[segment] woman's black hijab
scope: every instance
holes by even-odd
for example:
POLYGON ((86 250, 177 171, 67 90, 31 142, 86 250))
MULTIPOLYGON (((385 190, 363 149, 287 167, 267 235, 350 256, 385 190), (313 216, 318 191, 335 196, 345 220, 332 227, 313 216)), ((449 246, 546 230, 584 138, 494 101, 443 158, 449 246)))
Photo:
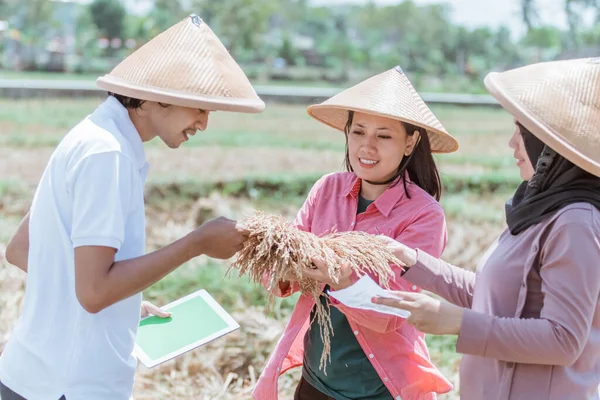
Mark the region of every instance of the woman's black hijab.
POLYGON ((514 195, 506 204, 506 220, 511 234, 516 235, 555 213, 562 208, 572 203, 587 202, 600 209, 600 178, 593 175, 578 167, 547 146, 524 127, 517 123, 524 141, 526 151, 528 156, 535 168, 534 176, 528 181, 521 183, 514 195))

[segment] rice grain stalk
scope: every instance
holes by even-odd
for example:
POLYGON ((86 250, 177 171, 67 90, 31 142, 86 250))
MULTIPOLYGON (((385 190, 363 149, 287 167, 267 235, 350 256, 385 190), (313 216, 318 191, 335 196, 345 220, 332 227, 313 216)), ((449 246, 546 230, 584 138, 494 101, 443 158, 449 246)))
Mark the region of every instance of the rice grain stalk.
POLYGON ((296 281, 301 293, 312 297, 315 301, 315 315, 324 345, 319 368, 326 373, 326 363, 331 362, 330 353, 330 336, 334 334, 331 323, 329 307, 324 307, 320 300, 320 296, 326 296, 322 291, 322 284, 313 279, 304 277, 302 271, 307 268, 315 268, 311 258, 320 257, 328 267, 328 274, 333 282, 338 283, 342 263, 346 265, 360 277, 366 274, 374 276, 384 287, 389 288, 389 281, 394 276, 390 265, 401 265, 400 261, 391 253, 385 242, 370 234, 363 232, 332 232, 320 237, 312 233, 299 230, 282 217, 259 212, 241 221, 251 234, 229 269, 236 269, 239 275, 247 275, 254 283, 265 284, 269 293, 268 309, 272 306, 275 297, 273 291, 281 281, 296 281))

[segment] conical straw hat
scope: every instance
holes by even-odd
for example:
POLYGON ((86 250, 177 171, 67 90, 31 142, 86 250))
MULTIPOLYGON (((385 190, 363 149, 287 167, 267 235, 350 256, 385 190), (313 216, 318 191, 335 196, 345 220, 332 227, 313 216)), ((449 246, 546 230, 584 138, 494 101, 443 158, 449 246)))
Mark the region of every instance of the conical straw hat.
POLYGON ((97 85, 101 88, 114 93, 138 99, 214 111, 230 111, 252 113, 260 113, 266 105, 257 95, 247 77, 208 25, 195 15, 191 15, 155 37, 120 63, 108 74, 97 79, 97 85))
POLYGON ((591 59, 587 58, 534 64, 500 73, 489 73, 484 82, 491 95, 524 126, 543 142, 561 155, 581 168, 600 177, 600 58, 591 59))
POLYGON ((348 111, 352 111, 378 115, 409 123, 426 129, 429 137, 432 152, 441 153, 451 153, 458 149, 458 141, 448 133, 416 91, 400 67, 395 68, 374 76, 350 88, 345 90, 320 104, 308 106, 308 113, 314 118, 336 129, 343 131, 348 119, 348 111))

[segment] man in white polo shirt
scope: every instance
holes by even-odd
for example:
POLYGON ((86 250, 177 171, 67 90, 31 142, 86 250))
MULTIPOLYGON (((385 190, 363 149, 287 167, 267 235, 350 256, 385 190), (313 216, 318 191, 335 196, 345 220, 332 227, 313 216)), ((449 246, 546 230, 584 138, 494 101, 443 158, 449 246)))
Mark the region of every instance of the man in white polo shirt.
POLYGON ((194 14, 165 31, 128 57, 109 74, 98 80, 98 85, 111 93, 106 101, 68 133, 53 153, 36 191, 30 211, 6 249, 6 259, 28 273, 22 313, 0 359, 0 392, 3 400, 105 400, 129 399, 132 395, 136 359, 132 356, 142 300, 141 292, 190 259, 202 254, 226 260, 240 249, 248 233, 234 221, 222 217, 209 221, 179 240, 159 250, 145 255, 144 185, 148 168, 142 143, 158 136, 171 148, 177 148, 198 130, 205 130, 210 111, 262 112, 264 106, 244 74, 208 26, 194 14))

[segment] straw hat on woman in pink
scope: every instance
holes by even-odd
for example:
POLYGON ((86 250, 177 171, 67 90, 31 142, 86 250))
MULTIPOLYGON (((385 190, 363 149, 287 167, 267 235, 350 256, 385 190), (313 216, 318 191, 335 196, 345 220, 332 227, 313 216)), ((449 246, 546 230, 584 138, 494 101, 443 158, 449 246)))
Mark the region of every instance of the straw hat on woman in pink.
POLYGON ((429 137, 431 152, 436 153, 449 153, 457 151, 459 146, 455 138, 450 135, 419 95, 401 68, 397 67, 376 75, 336 95, 320 104, 308 106, 309 115, 321 122, 343 132, 348 121, 349 112, 360 112, 393 119, 425 129, 429 137))

